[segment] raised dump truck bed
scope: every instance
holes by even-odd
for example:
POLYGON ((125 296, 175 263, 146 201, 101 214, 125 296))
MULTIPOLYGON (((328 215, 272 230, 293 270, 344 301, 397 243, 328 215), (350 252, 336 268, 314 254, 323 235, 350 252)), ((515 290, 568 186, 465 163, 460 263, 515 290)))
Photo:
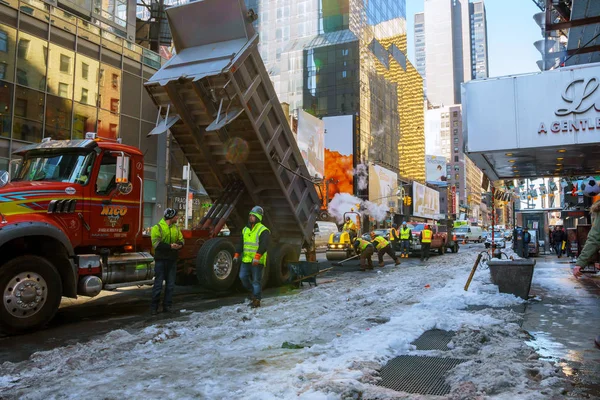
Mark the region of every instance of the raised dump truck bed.
POLYGON ((177 53, 144 85, 161 111, 161 120, 154 132, 159 134, 169 128, 214 203, 208 218, 227 217, 227 225, 234 231, 240 230, 247 220, 248 211, 256 204, 265 208, 265 224, 270 228, 275 243, 286 243, 298 247, 311 241, 320 201, 314 186, 309 180, 310 176, 258 51, 258 36, 252 25, 253 11, 247 12, 243 0, 203 0, 167 9, 167 15, 177 53))

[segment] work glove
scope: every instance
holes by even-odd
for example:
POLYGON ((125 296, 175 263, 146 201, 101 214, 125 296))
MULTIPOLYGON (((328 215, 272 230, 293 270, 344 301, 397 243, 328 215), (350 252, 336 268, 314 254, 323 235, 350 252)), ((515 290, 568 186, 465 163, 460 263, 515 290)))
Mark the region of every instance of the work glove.
POLYGON ((235 253, 234 256, 233 261, 234 265, 238 265, 239 263, 239 253, 235 253))
POLYGON ((256 253, 252 262, 252 266, 259 266, 260 264, 260 259, 262 255, 257 253, 256 253))

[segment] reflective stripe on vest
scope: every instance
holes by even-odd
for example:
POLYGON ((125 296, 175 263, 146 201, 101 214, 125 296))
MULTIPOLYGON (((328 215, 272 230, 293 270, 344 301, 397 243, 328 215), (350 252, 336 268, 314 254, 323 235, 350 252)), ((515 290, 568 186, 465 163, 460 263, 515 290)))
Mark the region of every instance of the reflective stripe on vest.
POLYGON ((400 235, 401 240, 406 240, 410 239, 410 229, 408 228, 405 229, 403 228, 400 235))
POLYGON ((389 245, 389 242, 384 238, 380 236, 377 236, 374 240, 376 243, 377 241, 376 249, 379 250, 383 249, 384 248, 389 245))
POLYGON ((360 243, 359 248, 361 251, 361 252, 365 250, 371 243, 367 241, 362 239, 358 239, 360 243))
POLYGON ((422 243, 431 243, 432 237, 433 234, 431 230, 425 229, 427 230, 423 230, 422 235, 422 243))
MULTIPOLYGON (((259 242, 260 236, 265 230, 269 231, 265 226, 260 223, 256 223, 252 229, 245 227, 242 232, 243 238, 243 246, 242 263, 251 263, 259 247, 259 242)), ((267 255, 267 251, 261 257, 259 263, 265 266, 267 255)))

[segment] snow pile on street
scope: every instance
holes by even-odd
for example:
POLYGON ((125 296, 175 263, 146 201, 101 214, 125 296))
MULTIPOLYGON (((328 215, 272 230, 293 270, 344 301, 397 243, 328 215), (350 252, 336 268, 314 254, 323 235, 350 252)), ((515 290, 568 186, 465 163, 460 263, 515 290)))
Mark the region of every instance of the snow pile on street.
POLYGON ((457 254, 432 258, 429 265, 387 267, 379 273, 349 272, 331 282, 290 294, 263 299, 264 308, 252 310, 245 305, 229 306, 207 312, 186 315, 184 320, 155 324, 141 331, 117 330, 91 342, 34 354, 28 361, 16 364, 5 362, 0 368, 0 397, 31 399, 67 398, 254 399, 301 399, 305 400, 350 398, 377 399, 421 398, 377 386, 379 370, 390 358, 405 354, 456 357, 467 361, 454 369, 448 378, 452 388, 452 398, 474 398, 488 394, 509 399, 543 399, 560 393, 562 381, 550 363, 539 360, 524 341, 528 338, 516 323, 521 316, 503 309, 464 310, 470 305, 512 306, 523 301, 511 295, 499 294, 496 286, 490 284, 488 271, 478 271, 467 293, 463 288, 477 253, 462 251, 457 254), (457 331, 447 352, 417 351, 411 343, 425 331, 434 328, 457 331))

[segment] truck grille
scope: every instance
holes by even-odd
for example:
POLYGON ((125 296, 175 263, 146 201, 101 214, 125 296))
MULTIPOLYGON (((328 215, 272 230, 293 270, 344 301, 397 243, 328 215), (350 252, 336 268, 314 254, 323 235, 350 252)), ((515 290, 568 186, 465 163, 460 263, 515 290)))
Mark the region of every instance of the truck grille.
POLYGON ((49 203, 48 208, 48 213, 71 213, 75 212, 77 200, 75 199, 62 199, 60 200, 53 200, 49 203))

